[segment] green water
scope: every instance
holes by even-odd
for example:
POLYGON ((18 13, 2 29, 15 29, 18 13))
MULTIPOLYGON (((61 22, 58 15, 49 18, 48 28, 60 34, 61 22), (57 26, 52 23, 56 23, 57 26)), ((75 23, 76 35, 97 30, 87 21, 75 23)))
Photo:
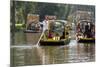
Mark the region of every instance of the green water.
POLYGON ((11 44, 11 65, 12 67, 21 66, 35 65, 52 64, 70 63, 83 62, 91 62, 95 61, 95 44, 93 43, 76 43, 78 42, 74 39, 76 38, 72 38, 69 44, 67 44, 63 46, 36 46, 36 44, 39 38, 41 33, 30 33, 16 32, 15 35, 15 42, 12 46, 11 44))

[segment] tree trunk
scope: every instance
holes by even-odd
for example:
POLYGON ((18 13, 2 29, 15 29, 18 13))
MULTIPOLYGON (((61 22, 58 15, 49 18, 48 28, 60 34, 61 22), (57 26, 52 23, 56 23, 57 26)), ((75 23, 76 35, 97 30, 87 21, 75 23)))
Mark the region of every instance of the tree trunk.
POLYGON ((10 11, 11 9, 11 16, 10 14, 11 18, 10 24, 12 25, 10 25, 11 29, 10 31, 11 33, 11 45, 14 45, 14 41, 15 31, 15 1, 11 1, 11 6, 10 4, 11 8, 10 11))

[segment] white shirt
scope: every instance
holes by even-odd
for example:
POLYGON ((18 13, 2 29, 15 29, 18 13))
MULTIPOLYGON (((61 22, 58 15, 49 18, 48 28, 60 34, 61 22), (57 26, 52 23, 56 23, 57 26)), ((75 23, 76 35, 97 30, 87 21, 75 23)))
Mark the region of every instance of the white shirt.
POLYGON ((49 21, 45 20, 43 22, 43 28, 44 32, 46 30, 48 30, 48 22, 49 21))

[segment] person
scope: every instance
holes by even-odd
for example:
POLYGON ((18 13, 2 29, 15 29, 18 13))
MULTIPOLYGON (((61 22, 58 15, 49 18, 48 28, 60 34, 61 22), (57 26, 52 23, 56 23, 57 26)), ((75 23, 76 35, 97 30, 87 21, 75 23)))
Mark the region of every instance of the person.
POLYGON ((49 31, 48 36, 48 38, 53 38, 53 32, 51 31, 49 31))
POLYGON ((40 30, 43 31, 43 22, 39 22, 40 24, 40 30))
POLYGON ((30 23, 27 28, 27 30, 31 30, 31 23, 30 23))
POLYGON ((43 22, 43 31, 48 30, 48 19, 46 18, 43 22))
POLYGON ((95 38, 95 25, 93 24, 91 24, 91 37, 94 38, 95 38))
POLYGON ((89 23, 87 22, 86 21, 85 28, 84 37, 89 37, 89 33, 90 31, 89 27, 89 23))
POLYGON ((75 23, 72 23, 72 29, 75 30, 75 23))
POLYGON ((77 32, 80 32, 81 28, 80 30, 81 26, 80 28, 80 22, 78 22, 77 25, 77 32))

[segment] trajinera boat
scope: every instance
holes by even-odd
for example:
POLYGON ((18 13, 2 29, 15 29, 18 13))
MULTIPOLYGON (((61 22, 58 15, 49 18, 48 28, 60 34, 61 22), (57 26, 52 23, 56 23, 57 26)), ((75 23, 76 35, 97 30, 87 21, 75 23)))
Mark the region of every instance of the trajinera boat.
POLYGON ((37 33, 41 32, 41 29, 39 21, 39 15, 32 14, 28 14, 27 18, 26 29, 23 31, 26 33, 37 33))
POLYGON ((45 31, 40 41, 40 45, 42 45, 46 46, 47 45, 52 46, 55 45, 53 46, 58 45, 64 45, 68 44, 70 40, 69 33, 69 29, 67 23, 67 21, 61 20, 49 20, 48 23, 48 30, 45 31))
POLYGON ((94 42, 95 44, 95 27, 94 23, 89 21, 90 20, 83 20, 79 21, 79 23, 77 25, 77 31, 76 38, 78 42, 83 42, 86 43, 84 42, 89 43, 93 43, 94 42))

